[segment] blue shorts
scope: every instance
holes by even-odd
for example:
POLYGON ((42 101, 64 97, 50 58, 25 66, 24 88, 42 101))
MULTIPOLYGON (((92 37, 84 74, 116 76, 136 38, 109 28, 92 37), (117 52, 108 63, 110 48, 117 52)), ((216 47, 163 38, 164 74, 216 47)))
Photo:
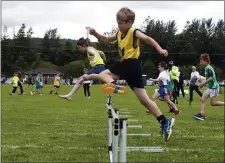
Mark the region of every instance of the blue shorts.
POLYGON ((157 92, 161 95, 159 96, 162 97, 162 98, 167 95, 169 95, 170 91, 169 86, 167 85, 165 86, 161 86, 158 90, 157 92))
POLYGON ((36 86, 36 89, 40 89, 42 87, 40 86, 36 86))
POLYGON ((105 66, 102 64, 101 65, 97 65, 89 70, 88 70, 87 74, 98 74, 105 70, 105 66))

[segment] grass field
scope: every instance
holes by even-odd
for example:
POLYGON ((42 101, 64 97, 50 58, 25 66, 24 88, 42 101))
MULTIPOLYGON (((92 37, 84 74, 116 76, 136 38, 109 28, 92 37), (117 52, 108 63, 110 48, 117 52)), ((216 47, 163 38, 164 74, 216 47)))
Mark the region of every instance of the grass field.
MULTIPOLYGON (((2 85, 1 129, 2 162, 108 162, 109 160, 107 151, 108 147, 108 130, 107 111, 105 107, 106 97, 101 91, 99 86, 91 86, 91 99, 84 98, 83 93, 83 89, 80 89, 70 102, 60 99, 55 95, 49 95, 48 93, 51 86, 45 86, 43 91, 44 95, 40 96, 35 95, 31 96, 28 88, 24 87, 26 95, 22 96, 9 96, 12 86, 10 85, 2 85)), ((165 142, 159 133, 159 122, 151 115, 145 113, 145 108, 141 106, 129 88, 128 94, 124 96, 117 95, 113 95, 113 106, 119 109, 128 108, 132 119, 138 119, 139 123, 131 122, 127 124, 142 125, 144 128, 128 128, 128 133, 151 133, 152 137, 128 137, 128 146, 160 146, 165 148, 165 153, 127 152, 127 162, 224 162, 224 107, 211 107, 208 100, 206 111, 207 120, 203 121, 198 121, 192 118, 192 115, 200 111, 199 97, 194 93, 195 100, 189 108, 188 101, 180 98, 178 106, 182 112, 177 116, 173 134, 169 142, 165 142)), ((166 116, 174 116, 168 113, 168 107, 162 102, 158 101, 158 105, 166 116)), ((61 94, 67 93, 72 87, 64 85, 61 89, 61 94)), ((153 94, 155 87, 146 87, 150 97, 153 94)), ((224 101, 224 94, 217 98, 224 101)))

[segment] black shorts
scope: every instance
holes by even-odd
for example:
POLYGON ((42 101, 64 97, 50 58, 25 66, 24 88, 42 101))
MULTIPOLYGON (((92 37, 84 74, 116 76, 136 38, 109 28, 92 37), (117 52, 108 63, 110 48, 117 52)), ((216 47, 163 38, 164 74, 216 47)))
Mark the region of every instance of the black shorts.
POLYGON ((60 86, 54 85, 55 88, 60 88, 60 86))
POLYGON ((134 87, 139 88, 144 88, 144 86, 142 78, 142 73, 141 64, 139 60, 137 59, 128 59, 121 62, 115 63, 112 68, 109 68, 109 69, 112 73, 117 75, 122 79, 126 80, 126 81, 132 90, 133 90, 134 87))

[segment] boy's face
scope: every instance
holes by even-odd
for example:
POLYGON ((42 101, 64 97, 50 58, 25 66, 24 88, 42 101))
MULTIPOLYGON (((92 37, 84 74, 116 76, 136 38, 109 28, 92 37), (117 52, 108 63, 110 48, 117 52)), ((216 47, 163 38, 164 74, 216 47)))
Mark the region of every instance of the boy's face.
POLYGON ((165 69, 159 65, 158 66, 158 70, 161 72, 165 69))
POLYGON ((209 63, 206 61, 204 61, 201 57, 200 59, 200 64, 201 66, 205 66, 209 63))
POLYGON ((84 46, 76 45, 78 46, 78 50, 81 52, 85 52, 86 51, 86 47, 84 46))
POLYGON ((128 29, 132 27, 132 21, 128 20, 130 21, 122 21, 117 19, 118 27, 120 31, 120 32, 124 33, 127 32, 128 29))

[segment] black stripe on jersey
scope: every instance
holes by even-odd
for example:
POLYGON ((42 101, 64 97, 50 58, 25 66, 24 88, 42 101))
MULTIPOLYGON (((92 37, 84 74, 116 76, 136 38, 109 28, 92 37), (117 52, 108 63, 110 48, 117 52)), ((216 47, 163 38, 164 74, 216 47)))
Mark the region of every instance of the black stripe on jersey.
POLYGON ((133 46, 136 50, 137 46, 137 42, 136 31, 140 31, 141 32, 139 29, 135 29, 133 33, 133 46))

